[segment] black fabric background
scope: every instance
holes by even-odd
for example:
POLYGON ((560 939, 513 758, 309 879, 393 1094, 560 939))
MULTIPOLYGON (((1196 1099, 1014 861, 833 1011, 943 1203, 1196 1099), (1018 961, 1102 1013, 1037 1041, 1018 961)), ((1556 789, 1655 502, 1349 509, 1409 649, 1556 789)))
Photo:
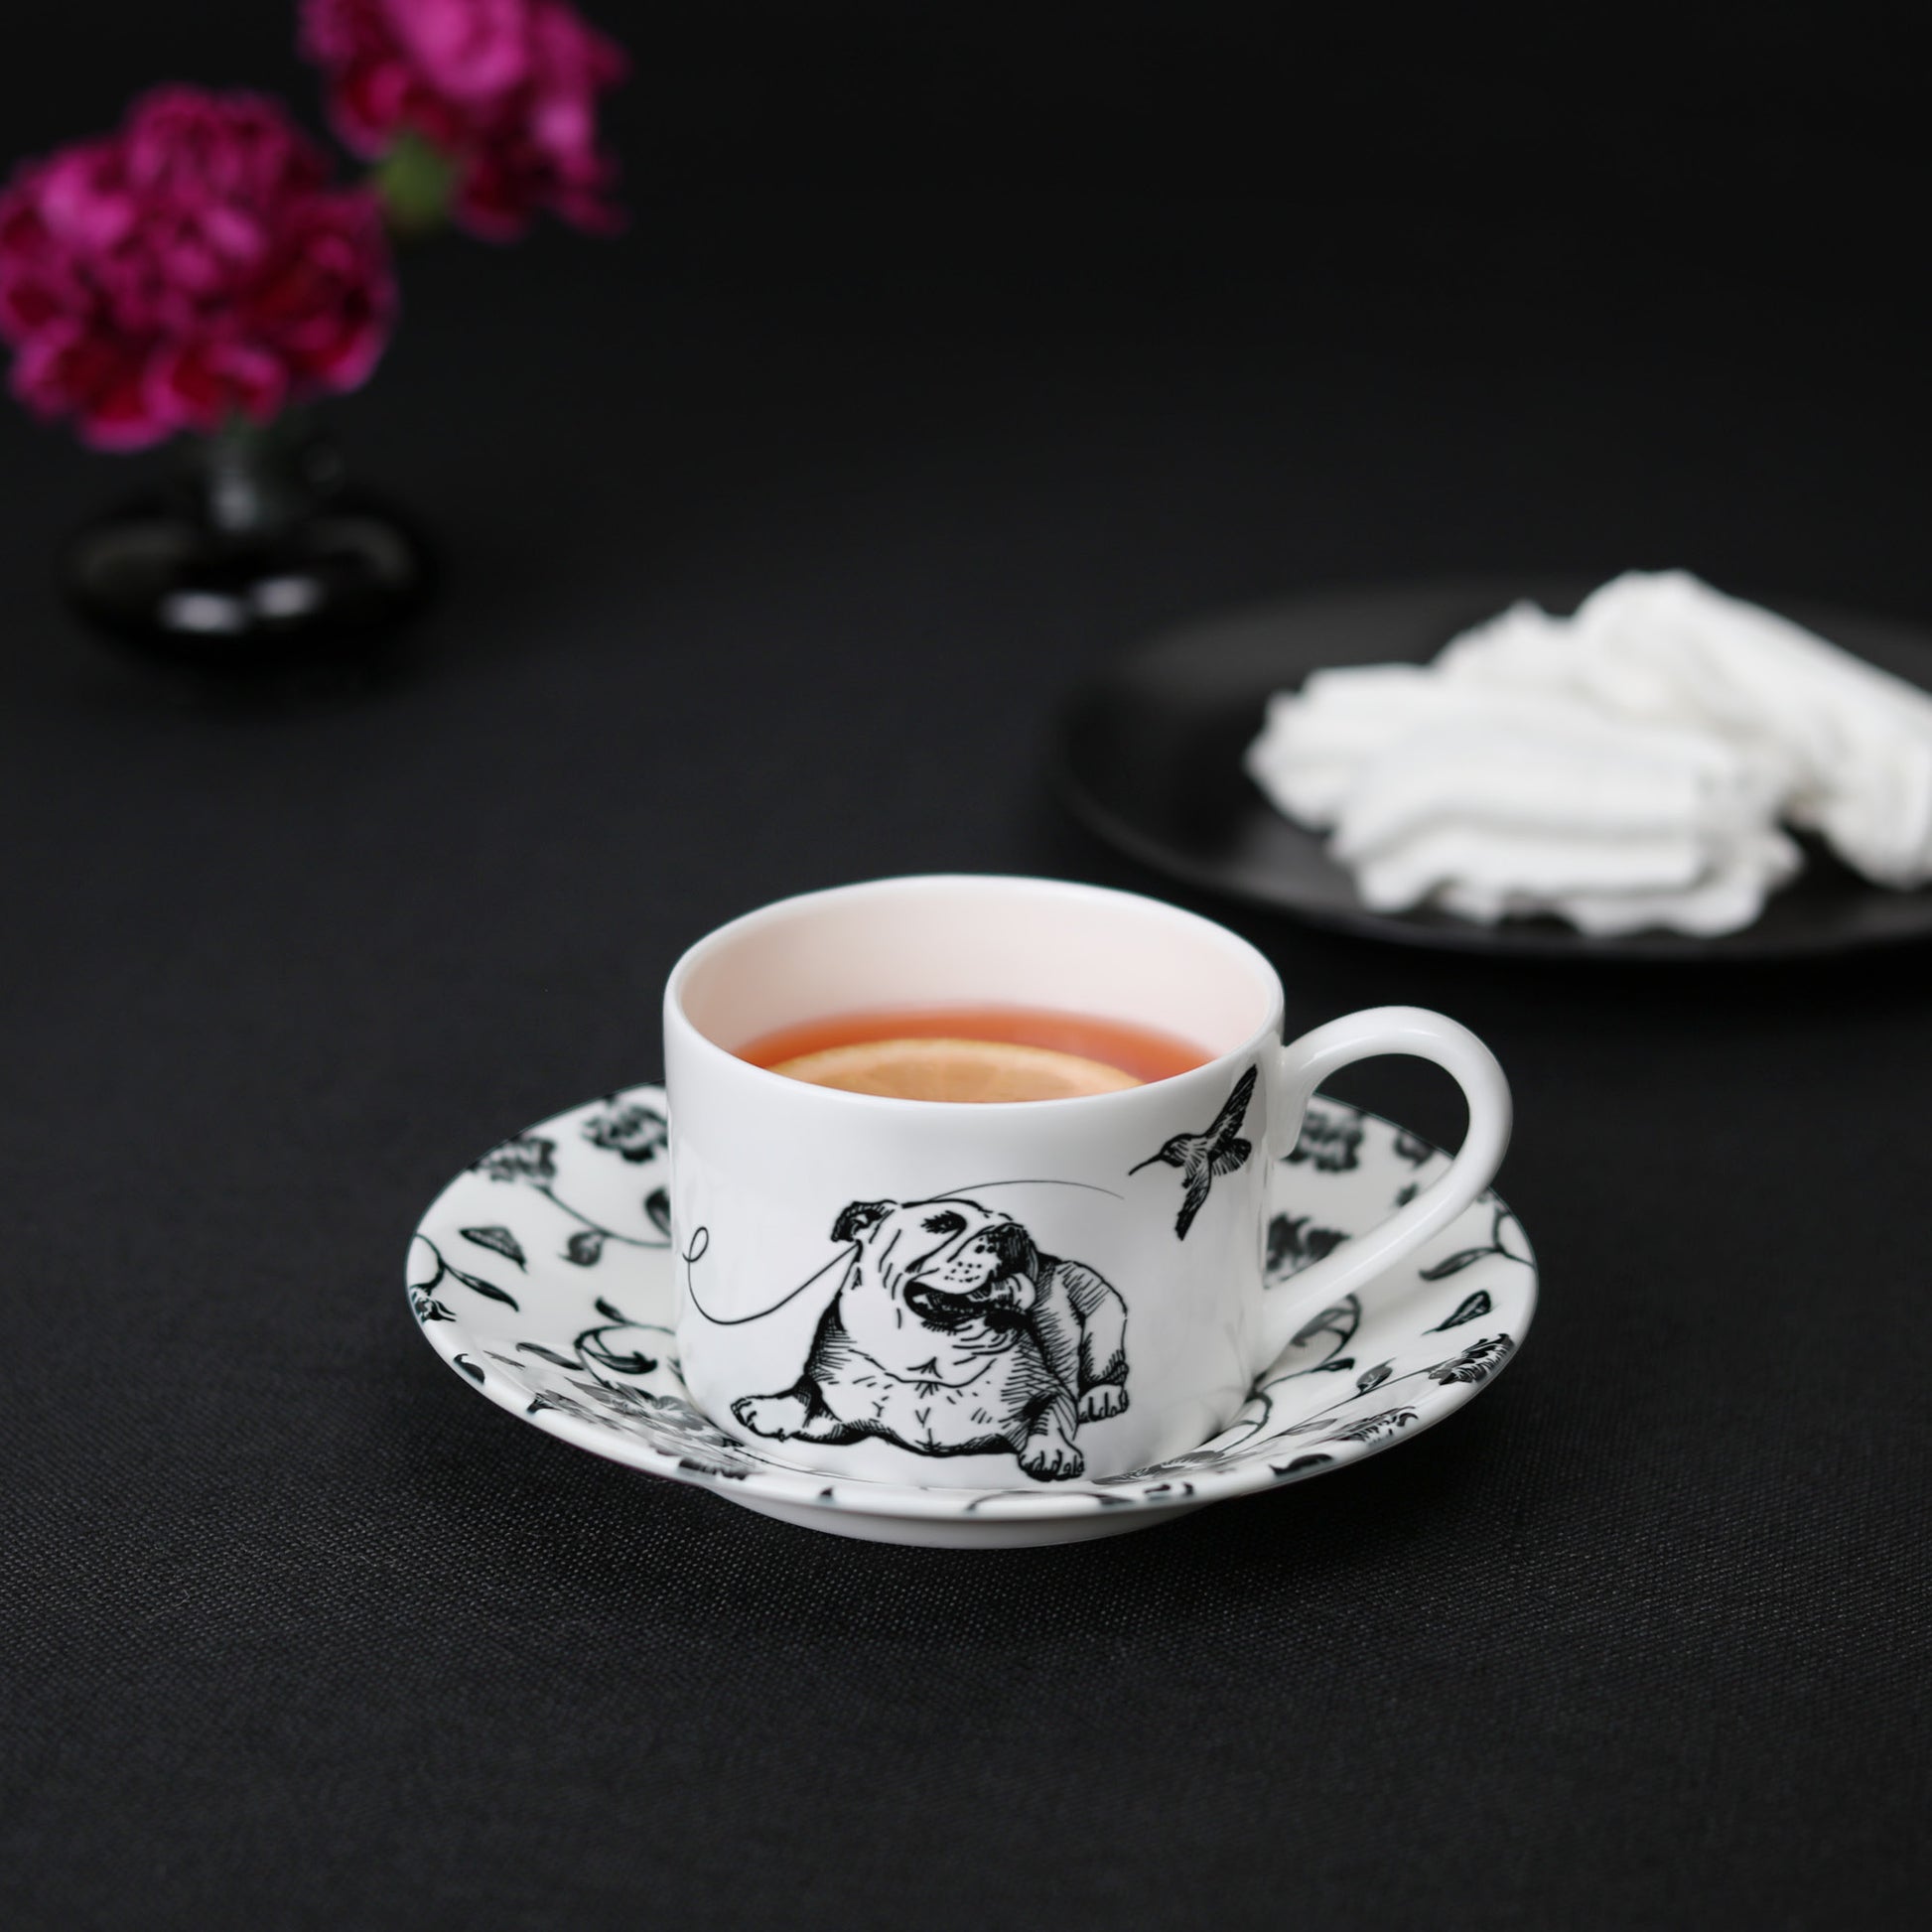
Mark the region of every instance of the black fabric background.
MULTIPOLYGON (((949 868, 1033 871, 1163 889, 1062 822, 1041 777, 1055 702, 1118 647, 1188 613, 1310 585, 1484 570, 1669 565, 1932 620, 1920 90, 1888 14, 1618 9, 1414 23, 1374 8, 1322 26, 1258 9, 718 7, 675 15, 600 1, 642 69, 619 114, 636 217, 624 240, 440 245, 409 264, 407 322, 375 384, 335 418, 354 466, 434 518, 452 569, 409 679, 377 697, 266 714, 203 706, 100 653, 62 613, 48 568, 59 535, 156 466, 88 457, 11 412, 0 424, 0 990, 6 1002, 0 1386, 0 1912, 19 1927, 332 1926, 1886 1926, 1917 1921, 1927 1890, 1932 1303, 1925 1264, 1932 955, 1734 975, 1534 969, 1380 950, 1231 913, 1282 966, 1302 1022, 1392 999, 1443 1006, 1491 1039, 1517 1083, 1521 1129, 1502 1180, 1544 1262, 1545 1305, 1520 1363, 1439 1432, 1340 1475, 1085 1549, 953 1555, 821 1539, 574 1452, 480 1402, 412 1334, 399 1272, 412 1219, 448 1175, 502 1132, 658 1067, 657 988, 691 937, 766 897, 854 877, 949 868)), ((105 125, 134 86, 166 72, 283 87, 315 117, 278 6, 21 7, 0 106, 10 154, 105 125)), ((1341 1089, 1445 1139, 1458 1130, 1446 1082, 1384 1062, 1341 1089)))

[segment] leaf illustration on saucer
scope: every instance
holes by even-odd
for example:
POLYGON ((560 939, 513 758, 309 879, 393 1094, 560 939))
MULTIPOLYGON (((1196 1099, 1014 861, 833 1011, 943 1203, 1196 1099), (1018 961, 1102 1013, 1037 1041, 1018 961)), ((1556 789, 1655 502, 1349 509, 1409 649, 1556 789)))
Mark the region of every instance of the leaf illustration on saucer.
POLYGON ((523 1180, 546 1185, 555 1179, 555 1142, 536 1134, 525 1134, 500 1144, 475 1164, 474 1171, 486 1175, 492 1180, 505 1182, 523 1180))
POLYGON ((1286 1159, 1293 1164, 1311 1162, 1318 1171, 1330 1173, 1353 1171, 1358 1165, 1358 1152, 1364 1136, 1363 1116, 1359 1110, 1328 1105, 1311 1100, 1305 1114, 1298 1143, 1286 1159))
POLYGON ((700 1459, 686 1455, 678 1458, 677 1465, 680 1469, 731 1480, 742 1480, 752 1469, 761 1466, 754 1462, 744 1467, 734 1466, 712 1459, 700 1459))
POLYGON ((1392 1362, 1385 1361, 1365 1371, 1357 1380, 1357 1388, 1360 1393, 1366 1393, 1388 1380, 1392 1372, 1392 1362))
POLYGON ((1354 1359, 1345 1352, 1361 1321, 1361 1303, 1352 1295, 1314 1313, 1297 1332, 1258 1386, 1258 1391, 1290 1377, 1354 1368, 1354 1359))
POLYGON ((1279 1214, 1270 1220, 1267 1242, 1266 1275, 1270 1282, 1279 1277, 1293 1276, 1326 1256, 1349 1238, 1344 1231, 1309 1225, 1310 1217, 1279 1214))
POLYGON ((463 1228, 461 1232, 466 1239, 478 1245, 493 1251, 512 1262, 520 1269, 527 1270, 527 1259, 524 1251, 509 1228, 499 1225, 463 1228))
POLYGON ((643 1205, 646 1215, 659 1232, 668 1238, 670 1231, 670 1207, 667 1189, 659 1185, 644 1198, 643 1205))
POLYGON ((1497 1251, 1494 1247, 1479 1247, 1460 1251, 1430 1267, 1420 1271, 1421 1280, 1433 1282, 1449 1278, 1480 1260, 1494 1255, 1497 1251))
POLYGON ((550 1408, 641 1441, 660 1453, 678 1457, 698 1457, 687 1465, 711 1474, 734 1477, 765 1466, 759 1457, 747 1453, 736 1440, 715 1427, 687 1403, 675 1398, 571 1376, 569 1380, 575 1396, 548 1389, 540 1394, 526 1414, 550 1408))
POLYGON ((1315 1469, 1332 1463, 1333 1457, 1327 1453, 1314 1452, 1297 1456, 1284 1465, 1271 1465, 1271 1472, 1279 1478, 1315 1469))
POLYGON ((1337 1346, 1345 1346, 1353 1336, 1360 1319, 1360 1305, 1355 1297, 1349 1296, 1340 1303, 1320 1311, 1298 1330, 1291 1343, 1293 1347, 1305 1347, 1318 1334, 1326 1332, 1335 1336, 1337 1346))
POLYGON ((519 1351, 536 1357, 553 1365, 568 1369, 578 1369, 582 1365, 573 1358, 561 1354, 541 1344, 522 1340, 516 1344, 519 1351))
POLYGON ((1491 1311, 1493 1307, 1492 1299, 1486 1291, 1479 1290, 1468 1295, 1445 1320, 1425 1332, 1442 1332, 1474 1319, 1491 1311))
POLYGON ((621 1350, 613 1346, 610 1337, 634 1325, 609 1301, 599 1297, 595 1305, 599 1314, 605 1317, 610 1325, 588 1328, 577 1336, 575 1345, 584 1363, 619 1375, 641 1376, 650 1374, 658 1365, 658 1358, 637 1349, 621 1350))
POLYGON ((602 1230, 581 1229, 571 1235, 566 1244, 566 1257, 574 1264, 587 1267, 596 1264, 602 1256, 605 1236, 602 1230))
POLYGON ((1417 1419, 1414 1408, 1395 1408, 1360 1420, 1332 1433, 1332 1440, 1364 1444, 1392 1437, 1417 1419))
POLYGON ((1511 1211, 1492 1195, 1483 1196, 1483 1202, 1493 1206, 1492 1237, 1489 1245, 1461 1251, 1420 1272, 1422 1280, 1431 1281, 1446 1279, 1481 1259, 1492 1256, 1516 1262, 1527 1267, 1534 1267, 1528 1252, 1518 1253, 1509 1238, 1513 1230, 1518 1246, 1525 1246, 1520 1225, 1511 1211))
POLYGON ((446 1270, 449 1276, 480 1295, 507 1306, 514 1311, 520 1309, 517 1301, 507 1293, 489 1282, 449 1265, 446 1270))
POLYGON ((527 1406, 524 1413, 528 1416, 550 1411, 566 1414, 588 1422, 604 1423, 603 1419, 573 1398, 549 1392, 538 1392, 527 1406))
POLYGON ((1534 1266, 1520 1220, 1509 1210, 1499 1207, 1495 1225, 1495 1238, 1498 1251, 1510 1259, 1528 1267, 1534 1266))
POLYGON ((1479 1385, 1500 1369, 1514 1351, 1515 1343, 1508 1334, 1499 1334, 1473 1343, 1453 1359, 1429 1371, 1431 1379, 1446 1386, 1454 1383, 1479 1385))
POLYGON ((657 1366, 658 1359, 640 1351, 619 1352, 612 1349, 602 1338, 606 1330, 592 1329, 579 1338, 578 1347, 586 1362, 616 1374, 642 1376, 650 1374, 657 1366))
POLYGON ((459 1353, 453 1357, 456 1366, 481 1387, 485 1381, 484 1371, 465 1354, 459 1353))

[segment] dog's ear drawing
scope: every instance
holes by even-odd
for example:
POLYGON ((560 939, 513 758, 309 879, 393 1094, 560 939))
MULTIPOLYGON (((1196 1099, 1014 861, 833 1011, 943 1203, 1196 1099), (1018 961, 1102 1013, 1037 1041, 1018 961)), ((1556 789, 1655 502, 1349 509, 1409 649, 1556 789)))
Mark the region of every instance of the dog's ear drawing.
POLYGON ((840 1213, 832 1228, 832 1240, 843 1243, 855 1240, 863 1231, 887 1216, 897 1203, 890 1201, 856 1201, 847 1205, 840 1213))
POLYGON ((1039 1268, 1039 1259, 1035 1245, 1025 1227, 1019 1223, 1010 1221, 996 1224, 989 1232, 1004 1273, 1024 1275, 1031 1280, 1036 1280, 1039 1268))

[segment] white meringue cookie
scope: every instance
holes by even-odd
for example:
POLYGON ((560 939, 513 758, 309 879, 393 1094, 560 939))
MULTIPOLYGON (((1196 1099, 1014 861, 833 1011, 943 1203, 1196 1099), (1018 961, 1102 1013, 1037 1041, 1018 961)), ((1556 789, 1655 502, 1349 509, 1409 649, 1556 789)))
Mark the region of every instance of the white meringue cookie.
POLYGON ((1748 924, 1803 861, 1777 822, 1818 831, 1844 860, 1875 883, 1904 889, 1932 881, 1932 696, 1761 609, 1722 595, 1684 572, 1629 573, 1599 588, 1567 620, 1522 602, 1452 640, 1430 666, 1398 664, 1317 671, 1299 692, 1276 694, 1245 762, 1256 782, 1286 815, 1333 834, 1329 849, 1354 872, 1365 902, 1387 910, 1434 902, 1477 920, 1551 911, 1591 932, 1625 932, 1655 925, 1711 935, 1748 924))

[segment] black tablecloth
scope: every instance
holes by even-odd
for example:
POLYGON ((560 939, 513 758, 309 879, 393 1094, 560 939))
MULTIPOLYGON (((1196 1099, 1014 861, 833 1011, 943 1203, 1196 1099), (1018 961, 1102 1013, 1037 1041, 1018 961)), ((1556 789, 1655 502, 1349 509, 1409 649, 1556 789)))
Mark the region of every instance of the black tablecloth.
MULTIPOLYGON (((482 1402, 421 1345, 400 1290, 408 1230, 444 1180, 501 1133, 659 1068, 657 989, 680 947, 725 916, 794 890, 910 870, 1030 871, 1162 890, 1063 822, 1042 777, 1055 703, 1115 648, 1194 611, 1325 582, 1650 563, 1931 618, 1923 337, 1908 316, 1668 247, 1624 256, 1548 212, 1461 226, 1453 209, 967 195, 930 192, 649 195, 622 243, 548 236, 516 256, 451 244, 411 265, 407 326, 375 385, 336 419, 351 464, 435 521, 451 571, 408 675, 376 693, 272 709, 211 704, 113 660, 65 618, 48 579, 55 540, 131 476, 16 419, 0 423, 5 995, 0 1898, 13 1925, 1060 1926, 1905 1924, 1926 1887, 1931 1306, 1923 1234, 1932 954, 1745 974, 1535 968, 1378 949, 1229 912, 1282 967, 1301 1023, 1386 1000, 1440 1005, 1490 1039, 1516 1082, 1521 1126, 1501 1182, 1541 1253, 1545 1303, 1521 1361, 1449 1423, 1357 1468, 1112 1542, 1016 1554, 897 1550, 812 1535, 574 1451, 482 1402)), ((1446 1079, 1383 1062, 1340 1090, 1445 1140, 1459 1130, 1446 1079)))

